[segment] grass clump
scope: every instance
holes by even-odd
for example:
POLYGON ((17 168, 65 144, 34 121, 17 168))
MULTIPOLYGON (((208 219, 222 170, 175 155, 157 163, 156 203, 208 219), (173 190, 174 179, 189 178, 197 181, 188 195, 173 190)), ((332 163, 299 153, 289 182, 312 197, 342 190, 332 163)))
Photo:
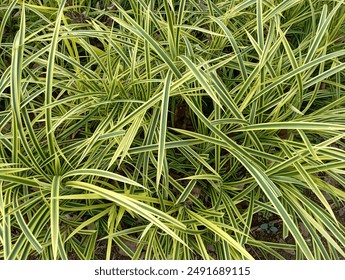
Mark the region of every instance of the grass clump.
POLYGON ((4 259, 117 259, 343 259, 345 255, 344 219, 345 115, 344 69, 345 9, 344 1, 289 0, 201 1, 184 0, 128 1, 31 1, 3 1, 0 7, 0 74, 0 257, 4 259))

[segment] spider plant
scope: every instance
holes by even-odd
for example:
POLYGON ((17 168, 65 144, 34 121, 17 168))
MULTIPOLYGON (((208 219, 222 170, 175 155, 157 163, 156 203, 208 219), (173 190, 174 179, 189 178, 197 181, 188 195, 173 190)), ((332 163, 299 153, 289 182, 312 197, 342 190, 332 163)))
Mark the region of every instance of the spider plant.
POLYGON ((343 259, 345 255, 345 226, 341 214, 344 208, 345 126, 345 31, 345 1, 289 0, 266 0, 224 1, 212 0, 65 1, 14 0, 1 2, 0 9, 0 109, 0 259, 112 259, 116 258, 143 259, 218 259, 343 259), (275 223, 274 232, 266 232, 269 238, 260 238, 258 231, 263 223, 275 223))

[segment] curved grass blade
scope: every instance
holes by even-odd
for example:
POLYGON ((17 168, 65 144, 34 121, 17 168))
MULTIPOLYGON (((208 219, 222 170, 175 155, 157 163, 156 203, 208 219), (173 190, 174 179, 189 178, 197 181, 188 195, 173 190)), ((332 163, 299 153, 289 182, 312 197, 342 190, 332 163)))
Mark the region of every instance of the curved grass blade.
POLYGON ((74 188, 77 188, 86 190, 102 196, 104 198, 114 202, 123 207, 127 209, 127 211, 132 211, 137 214, 145 218, 149 221, 153 223, 158 227, 168 234, 173 238, 186 245, 175 233, 156 217, 156 216, 169 222, 175 227, 183 230, 186 226, 184 224, 168 215, 155 208, 133 199, 128 197, 128 196, 104 189, 103 189, 92 184, 81 182, 70 181, 66 183, 66 186, 74 188))
POLYGON ((96 176, 110 179, 128 184, 136 186, 143 188, 145 188, 145 187, 138 183, 132 180, 121 175, 116 174, 112 172, 96 169, 76 169, 78 170, 73 170, 65 173, 62 177, 63 178, 74 176, 96 176))
POLYGON ((180 72, 171 59, 153 38, 136 22, 118 5, 116 5, 121 13, 132 26, 128 25, 127 23, 119 18, 118 18, 111 15, 109 16, 120 25, 129 30, 135 34, 143 38, 149 42, 152 47, 162 59, 169 67, 176 77, 181 78, 182 76, 180 72))
POLYGON ((242 77, 244 81, 248 78, 247 73, 243 58, 239 48, 232 34, 229 29, 225 26, 225 24, 215 17, 211 17, 211 19, 217 23, 222 29, 227 36, 231 44, 234 49, 238 62, 240 66, 242 77))
POLYGON ((59 201, 60 183, 61 177, 59 176, 54 176, 53 179, 51 187, 52 188, 51 193, 50 215, 51 223, 51 239, 53 255, 54 260, 58 259, 57 258, 58 253, 59 249, 59 238, 60 234, 59 219, 60 212, 59 207, 59 201))
POLYGON ((162 173, 163 165, 164 160, 166 151, 166 141, 167 125, 168 109, 170 92, 171 88, 170 87, 172 76, 172 72, 169 71, 166 78, 163 93, 160 122, 159 135, 158 150, 157 171, 156 182, 156 186, 157 190, 158 188, 162 173))
POLYGON ((295 122, 290 121, 286 122, 274 122, 248 125, 244 127, 235 129, 233 131, 243 131, 266 130, 273 130, 290 129, 303 130, 332 131, 345 130, 345 125, 342 125, 330 123, 305 122, 301 121, 299 122, 295 122))
POLYGON ((19 189, 16 189, 13 195, 14 195, 13 205, 14 209, 14 213, 20 227, 27 239, 38 253, 41 253, 43 249, 41 244, 40 244, 35 236, 26 223, 22 215, 20 210, 16 210, 16 207, 17 209, 19 205, 18 200, 19 193, 19 189))
POLYGON ((208 228, 215 234, 223 240, 227 242, 242 255, 245 259, 252 260, 254 259, 245 249, 244 247, 223 230, 214 223, 210 221, 198 214, 190 210, 186 210, 189 215, 189 216, 196 220, 201 224, 207 227, 208 228))
MULTIPOLYGON (((45 106, 47 106, 45 112, 46 117, 45 121, 46 127, 46 132, 48 144, 48 150, 51 155, 55 154, 55 138, 54 133, 52 130, 53 123, 52 122, 52 110, 50 106, 48 106, 52 103, 53 85, 55 58, 56 54, 60 28, 61 19, 63 14, 63 9, 66 3, 66 0, 62 0, 60 4, 55 25, 51 43, 48 60, 47 65, 46 85, 45 100, 45 106)), ((55 256, 56 251, 53 255, 55 256)), ((57 238, 56 241, 57 243, 57 238)))

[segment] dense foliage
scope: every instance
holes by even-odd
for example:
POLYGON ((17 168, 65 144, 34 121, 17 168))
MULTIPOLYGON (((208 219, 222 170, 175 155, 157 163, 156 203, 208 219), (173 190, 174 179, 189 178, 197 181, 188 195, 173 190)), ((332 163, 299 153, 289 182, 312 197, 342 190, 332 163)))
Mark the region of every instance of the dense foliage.
POLYGON ((0 259, 111 259, 116 258, 151 259, 342 259, 345 255, 344 199, 345 136, 345 4, 343 0, 121 0, 112 1, 60 0, 4 0, 0 7, 0 259))

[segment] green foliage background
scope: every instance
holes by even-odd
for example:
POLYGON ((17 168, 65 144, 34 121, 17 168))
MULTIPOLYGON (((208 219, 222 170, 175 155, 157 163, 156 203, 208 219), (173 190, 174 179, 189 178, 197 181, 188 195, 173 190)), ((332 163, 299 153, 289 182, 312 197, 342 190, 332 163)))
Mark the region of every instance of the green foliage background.
POLYGON ((0 259, 110 259, 122 256, 132 259, 343 259, 345 255, 344 220, 340 214, 344 207, 345 71, 345 1, 291 0, 204 0, 54 1, 27 0, 23 1, 1 1, 0 11, 0 259), (266 229, 270 239, 260 238, 258 231, 266 229))

